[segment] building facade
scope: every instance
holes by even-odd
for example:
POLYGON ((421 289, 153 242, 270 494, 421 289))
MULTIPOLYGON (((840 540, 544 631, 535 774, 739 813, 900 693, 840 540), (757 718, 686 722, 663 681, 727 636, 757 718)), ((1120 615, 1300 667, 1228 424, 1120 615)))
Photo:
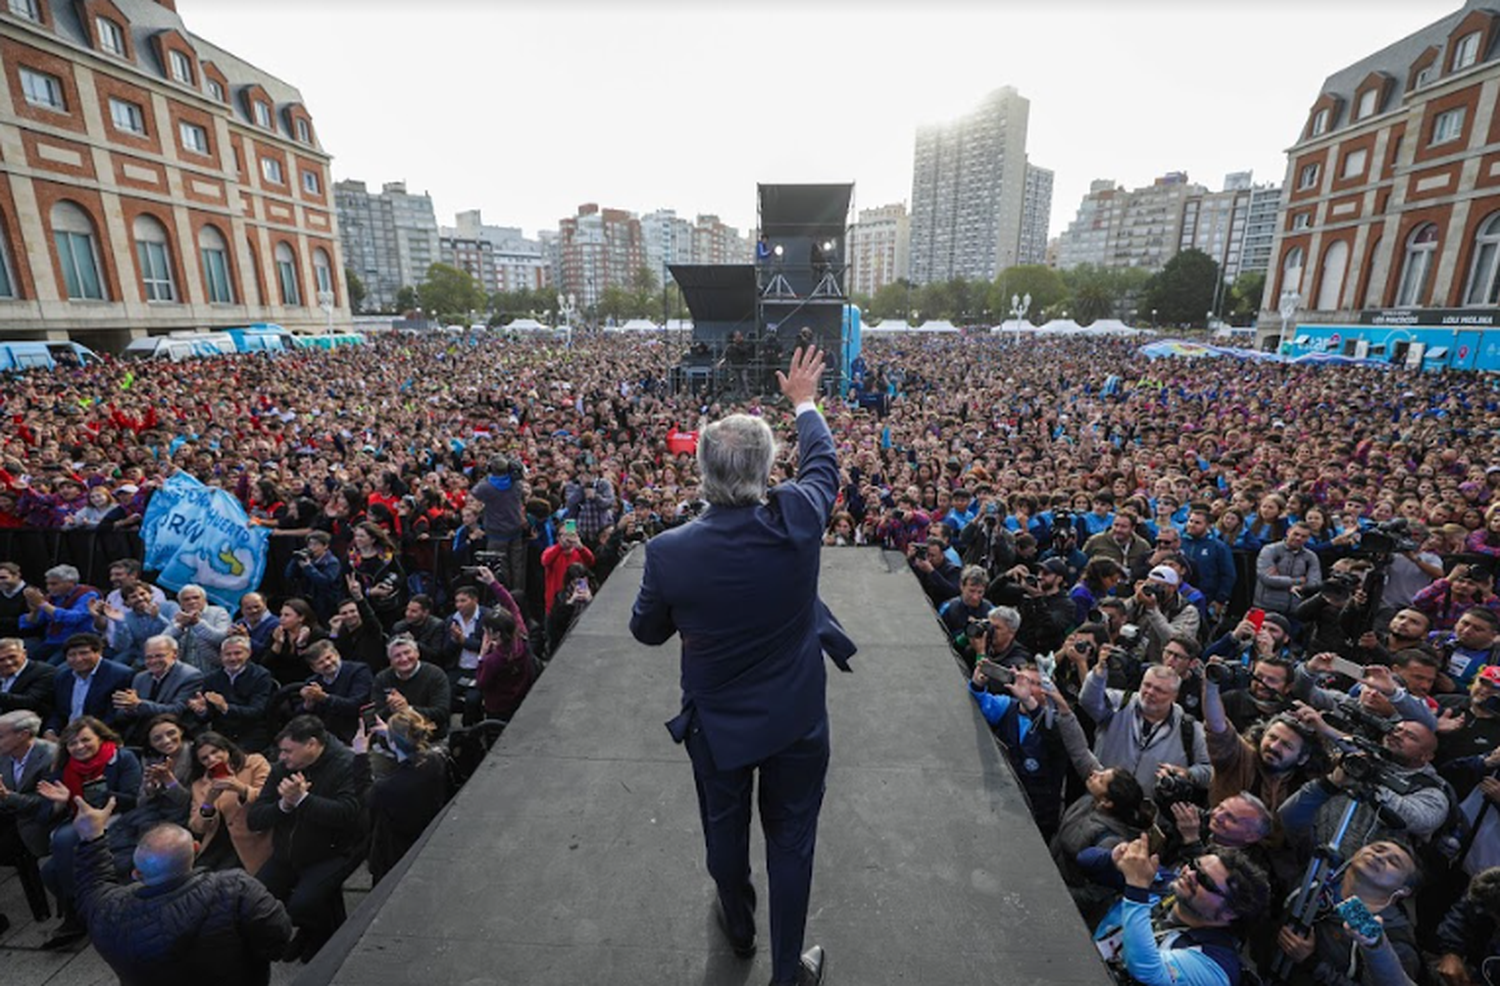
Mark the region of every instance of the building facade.
POLYGON ((431 265, 441 259, 439 232, 430 196, 409 194, 404 182, 386 182, 379 193, 370 193, 364 181, 346 180, 335 184, 335 199, 345 256, 350 268, 363 280, 367 291, 365 307, 372 310, 394 310, 397 295, 403 287, 415 287, 423 282, 431 265))
POLYGON ((640 221, 633 213, 618 209, 600 208, 597 204, 589 203, 579 207, 577 215, 560 220, 556 241, 556 282, 561 293, 574 299, 578 311, 589 312, 596 306, 607 288, 613 286, 630 290, 637 271, 646 266, 646 250, 640 221))
POLYGON ((470 273, 488 295, 540 289, 550 284, 550 274, 541 243, 526 239, 519 228, 484 225, 480 209, 457 213, 455 227, 441 229, 439 240, 440 261, 470 273))
POLYGON ((910 265, 912 281, 921 284, 958 278, 991 281, 1001 271, 1019 263, 1027 181, 1026 140, 1030 102, 1008 85, 988 95, 977 109, 954 122, 918 127, 915 141, 913 190, 911 202, 910 265))
POLYGON ((909 277, 910 220, 904 202, 859 211, 857 223, 850 228, 848 238, 848 293, 872 297, 884 286, 909 277))
POLYGON ((7 81, 0 89, 0 321, 8 338, 67 338, 110 351, 145 333, 275 322, 297 331, 350 323, 337 219, 331 203, 328 157, 298 90, 190 32, 170 0, 9 0, 0 10, 0 59, 7 81))
POLYGON ((1277 220, 1281 208, 1282 188, 1277 185, 1253 186, 1248 207, 1240 270, 1244 273, 1264 273, 1268 270, 1273 252, 1277 220))
POLYGON ((1050 170, 1028 164, 1026 170, 1025 187, 1016 263, 1028 265, 1045 264, 1049 231, 1054 173, 1050 170))
MULTIPOLYGON (((1473 366, 1481 348, 1493 352, 1500 343, 1489 341, 1500 324, 1500 63, 1500 15, 1481 0, 1472 0, 1454 13, 1328 77, 1302 124, 1297 140, 1288 153, 1285 201, 1279 215, 1260 326, 1262 343, 1270 346, 1281 333, 1283 300, 1295 324, 1380 326, 1383 338, 1394 324, 1411 336, 1419 330, 1451 331, 1455 340, 1443 365, 1473 366), (1460 331, 1483 328, 1486 338, 1475 344, 1458 344, 1460 331)), ((1326 345, 1352 349, 1362 341, 1360 332, 1333 332, 1326 345)))
POLYGON ((1059 269, 1068 270, 1082 265, 1105 266, 1108 261, 1118 213, 1128 193, 1111 180, 1097 179, 1091 182, 1089 191, 1081 202, 1074 218, 1058 239, 1056 265, 1059 269))

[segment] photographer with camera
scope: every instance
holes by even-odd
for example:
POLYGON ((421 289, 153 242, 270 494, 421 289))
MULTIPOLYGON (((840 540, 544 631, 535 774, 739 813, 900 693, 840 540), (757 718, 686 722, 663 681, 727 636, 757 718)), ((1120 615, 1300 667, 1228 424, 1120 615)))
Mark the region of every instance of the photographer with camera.
POLYGON ((1481 607, 1500 613, 1500 599, 1493 594, 1493 577, 1487 569, 1475 564, 1460 563, 1454 566, 1447 577, 1438 579, 1417 594, 1412 601, 1412 607, 1430 616, 1433 632, 1453 630, 1462 616, 1471 608, 1481 607))
POLYGON ((1159 664, 1146 667, 1137 694, 1107 687, 1111 650, 1106 648, 1083 684, 1079 702, 1097 725, 1094 746, 1094 754, 1104 767, 1122 767, 1133 773, 1149 796, 1154 790, 1162 765, 1184 767, 1195 784, 1205 788, 1212 774, 1203 728, 1176 703, 1182 681, 1175 671, 1159 664))
POLYGON ((1287 529, 1284 539, 1261 548, 1256 560, 1256 581, 1253 606, 1268 612, 1290 615, 1297 602, 1312 595, 1322 583, 1321 565, 1317 555, 1306 547, 1312 531, 1305 523, 1294 523, 1287 529))
POLYGON ((907 492, 898 497, 894 506, 890 507, 876 528, 877 537, 885 547, 905 553, 908 545, 914 541, 920 541, 926 538, 932 521, 927 513, 918 509, 916 499, 907 492))
POLYGON ((987 620, 991 605, 985 596, 989 581, 988 573, 982 566, 970 565, 962 569, 958 594, 938 606, 937 615, 948 633, 951 645, 962 654, 973 650, 965 631, 973 622, 987 620))
POLYGON ((1022 623, 1022 617, 1015 608, 1007 606, 994 606, 988 610, 987 616, 982 620, 971 621, 965 630, 965 637, 974 654, 968 661, 967 669, 971 674, 977 661, 986 658, 997 665, 1014 669, 1032 661, 1034 655, 1017 640, 1017 635, 1022 623))
POLYGON ((1052 512, 1052 524, 1050 535, 1044 542, 1043 548, 1038 557, 1043 562, 1054 559, 1062 560, 1067 567, 1066 576, 1067 584, 1071 586, 1079 580, 1089 560, 1088 556, 1078 547, 1078 530, 1076 516, 1064 509, 1052 512))
MULTIPOLYGON (((1362 677, 1347 694, 1320 686, 1313 675, 1333 672, 1340 659, 1336 654, 1325 652, 1309 658, 1294 674, 1292 696, 1320 711, 1355 708, 1357 713, 1371 720, 1372 729, 1378 722, 1388 727, 1402 721, 1413 721, 1432 731, 1437 727, 1435 704, 1410 690, 1391 668, 1376 664, 1364 668, 1362 677)), ((1402 663, 1423 658, 1431 662, 1431 655, 1419 650, 1402 651, 1393 660, 1402 663)))
POLYGON ((473 485, 469 495, 482 507, 482 527, 486 538, 485 550, 502 554, 500 576, 513 591, 520 592, 526 589, 526 554, 528 529, 525 514, 525 503, 528 496, 524 464, 501 454, 490 457, 486 467, 486 475, 473 485))
POLYGON ((1371 567, 1369 563, 1353 558, 1342 558, 1334 562, 1326 579, 1313 594, 1302 597, 1294 606, 1290 615, 1299 625, 1312 630, 1304 637, 1311 652, 1331 651, 1345 655, 1351 651, 1351 638, 1347 628, 1352 624, 1361 625, 1365 621, 1368 611, 1364 588, 1371 567))
POLYGON ((1138 583, 1132 597, 1126 601, 1125 621, 1142 627, 1146 635, 1145 659, 1149 662, 1159 662, 1164 647, 1173 636, 1196 639, 1200 623, 1198 609, 1183 600, 1178 592, 1180 577, 1175 569, 1164 564, 1151 569, 1145 581, 1138 583))
POLYGON ((305 547, 294 552, 284 572, 288 595, 307 600, 320 621, 328 622, 333 616, 342 595, 343 583, 342 563, 331 549, 331 536, 326 532, 314 530, 307 535, 305 547))
POLYGON ((1019 564, 990 583, 987 596, 998 603, 1015 607, 1021 614, 1022 626, 1019 636, 1021 643, 1034 654, 1051 653, 1060 646, 1073 620, 1075 606, 1062 591, 1065 584, 1067 569, 1063 560, 1053 558, 1034 568, 1019 564))
POLYGON ((906 554, 909 565, 933 605, 940 606, 947 600, 959 593, 962 569, 946 556, 947 541, 941 537, 929 536, 927 541, 914 541, 908 544, 906 554))
POLYGON ((1321 748, 1314 733, 1289 714, 1279 714, 1243 734, 1227 715, 1221 688, 1235 677, 1236 668, 1215 657, 1208 662, 1202 687, 1203 711, 1207 748, 1213 771, 1208 785, 1210 806, 1242 792, 1254 793, 1273 811, 1312 776, 1319 775, 1321 748))
POLYGON ((1033 817, 1045 840, 1050 840, 1057 830, 1062 810, 1063 785, 1067 770, 1067 757, 1057 730, 1058 705, 1052 700, 1056 690, 1031 664, 1012 671, 981 660, 969 680, 969 692, 1005 752, 1015 776, 1025 792, 1033 817), (986 671, 997 674, 993 680, 986 671))
POLYGON ((1448 820, 1452 806, 1448 786, 1431 765, 1437 748, 1436 735, 1427 727, 1414 721, 1400 721, 1378 740, 1364 733, 1375 725, 1370 718, 1349 714, 1347 707, 1331 714, 1361 731, 1356 733, 1335 728, 1320 711, 1300 703, 1292 713, 1305 727, 1316 731, 1338 750, 1337 765, 1329 775, 1307 782, 1282 804, 1278 814, 1289 836, 1307 846, 1327 846, 1332 840, 1351 801, 1357 802, 1343 841, 1344 847, 1362 844, 1386 834, 1398 834, 1422 844, 1448 820))

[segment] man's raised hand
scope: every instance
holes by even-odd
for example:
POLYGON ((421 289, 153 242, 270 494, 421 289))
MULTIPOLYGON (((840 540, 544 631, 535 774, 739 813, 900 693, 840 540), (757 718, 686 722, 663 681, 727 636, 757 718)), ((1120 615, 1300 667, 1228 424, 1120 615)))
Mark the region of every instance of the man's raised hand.
POLYGON ((814 345, 805 350, 799 347, 793 353, 788 372, 777 371, 777 381, 782 393, 794 407, 804 402, 814 400, 818 392, 820 380, 825 369, 824 354, 814 345))

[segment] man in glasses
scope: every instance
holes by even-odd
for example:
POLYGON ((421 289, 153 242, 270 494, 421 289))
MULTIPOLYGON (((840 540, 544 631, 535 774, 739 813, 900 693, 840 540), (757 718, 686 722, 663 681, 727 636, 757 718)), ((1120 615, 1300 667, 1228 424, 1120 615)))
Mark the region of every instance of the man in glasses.
POLYGON ((1094 934, 1095 942, 1106 962, 1144 986, 1224 986, 1241 981, 1240 928, 1264 912, 1270 892, 1266 874, 1238 850, 1226 849, 1203 855, 1184 867, 1165 888, 1158 884, 1159 858, 1150 852, 1148 835, 1120 844, 1113 851, 1114 862, 1125 882, 1123 897, 1108 913, 1094 934))

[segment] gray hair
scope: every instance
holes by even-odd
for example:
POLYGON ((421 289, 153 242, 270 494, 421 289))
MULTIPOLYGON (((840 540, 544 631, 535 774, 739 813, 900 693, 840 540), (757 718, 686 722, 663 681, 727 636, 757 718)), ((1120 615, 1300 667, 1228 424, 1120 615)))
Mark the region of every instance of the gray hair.
POLYGON ((203 595, 206 600, 206 592, 202 586, 194 583, 189 583, 184 585, 177 590, 177 595, 179 599, 185 594, 203 595))
POLYGON ((225 637, 219 646, 221 653, 226 647, 233 646, 239 646, 253 652, 253 643, 249 637, 243 635, 234 634, 225 637))
POLYGON ((48 569, 45 573, 45 579, 54 579, 65 581, 78 582, 80 579, 80 574, 77 568, 71 565, 61 564, 48 569))
POLYGON ((18 709, 0 715, 0 724, 12 731, 25 732, 34 737, 40 735, 42 726, 42 719, 36 712, 25 709, 18 709))
POLYGON ((1274 816, 1266 804, 1258 797, 1245 790, 1230 796, 1241 799, 1255 811, 1257 816, 1256 821, 1259 840, 1269 837, 1274 827, 1274 816))
POLYGON ((987 570, 981 565, 968 565, 961 571, 961 584, 988 584, 990 580, 987 570))
POLYGON ((769 426, 762 418, 741 414, 733 414, 706 427, 701 436, 697 452, 701 478, 701 494, 711 505, 744 506, 758 503, 764 498, 777 446, 769 426))
POLYGON ((1022 617, 1018 610, 1011 606, 994 606, 988 613, 988 617, 992 622, 997 618, 1003 621, 1014 630, 1019 630, 1022 622, 1022 617))
POLYGON ((11 637, 9 638, 0 638, 0 652, 13 649, 25 650, 24 639, 11 637))
POLYGON ((170 636, 165 634, 158 634, 150 637, 145 640, 143 644, 142 651, 154 643, 165 643, 173 654, 177 653, 179 649, 179 645, 177 640, 170 636))
POLYGON ((388 657, 394 654, 395 650, 399 647, 409 645, 417 649, 420 655, 420 648, 414 636, 408 633, 400 633, 390 638, 387 643, 386 648, 388 657))

